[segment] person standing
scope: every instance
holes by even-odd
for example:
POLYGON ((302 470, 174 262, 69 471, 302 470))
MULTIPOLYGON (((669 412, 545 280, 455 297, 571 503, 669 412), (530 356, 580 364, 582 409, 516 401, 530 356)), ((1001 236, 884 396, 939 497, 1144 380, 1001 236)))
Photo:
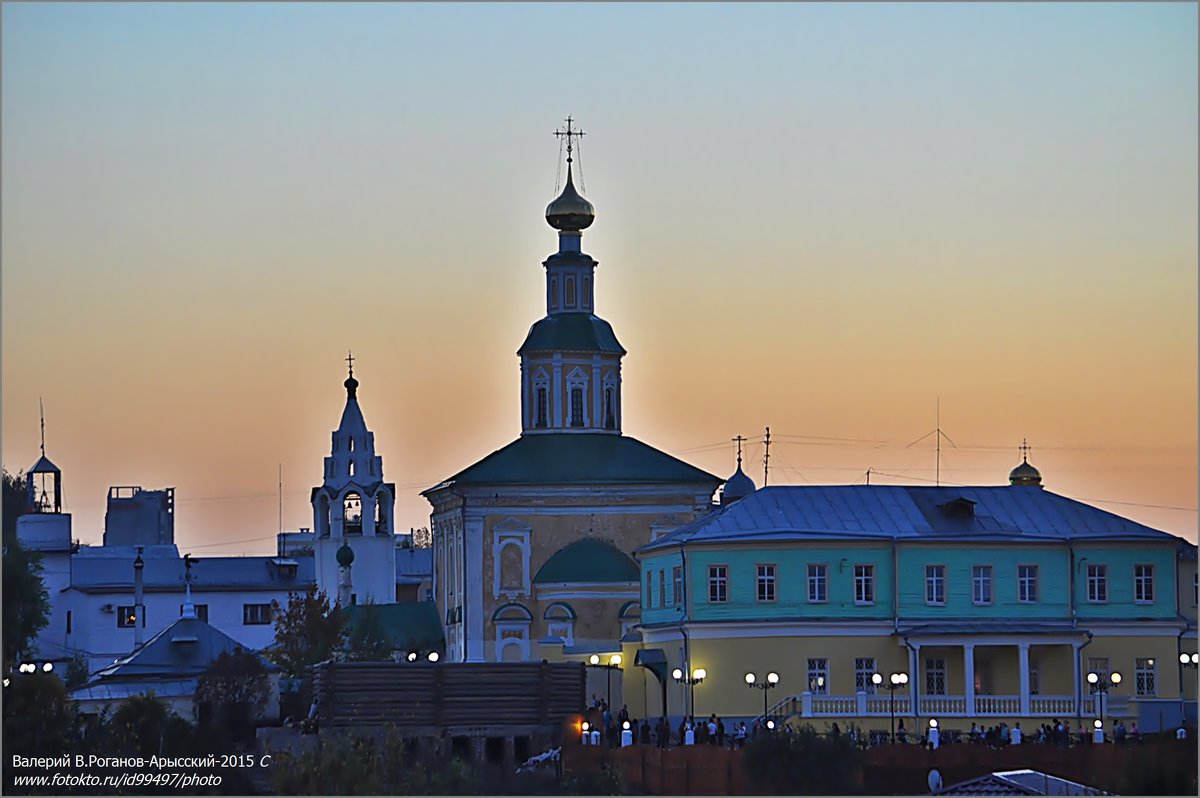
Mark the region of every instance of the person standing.
POLYGON ((1022 741, 1022 733, 1019 720, 1010 730, 1010 745, 1019 745, 1022 741))

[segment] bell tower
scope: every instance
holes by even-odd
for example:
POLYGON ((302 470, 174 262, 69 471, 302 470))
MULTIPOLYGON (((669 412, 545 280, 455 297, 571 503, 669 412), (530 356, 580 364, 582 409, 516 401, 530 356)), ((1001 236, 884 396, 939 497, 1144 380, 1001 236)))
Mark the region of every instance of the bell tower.
POLYGON ((608 322, 595 315, 594 275, 597 262, 581 250, 582 232, 595 220, 595 208, 574 186, 573 165, 576 142, 586 134, 573 126, 574 120, 568 116, 565 127, 555 132, 566 144, 566 182, 561 194, 546 208, 546 222, 559 232, 559 250, 545 261, 547 316, 533 325, 520 349, 522 380, 522 434, 559 433, 598 433, 621 434, 621 359, 625 353, 608 322))
POLYGON ((394 519, 395 485, 383 481, 382 457, 376 454, 373 433, 367 428, 357 397, 359 382, 353 375, 353 355, 347 354, 348 378, 344 381, 347 397, 338 428, 332 434, 330 455, 324 458, 323 484, 313 489, 311 497, 319 587, 332 599, 337 596, 339 577, 337 551, 347 544, 355 555, 353 581, 358 591, 355 596, 359 602, 392 603, 395 599, 395 538, 394 519))

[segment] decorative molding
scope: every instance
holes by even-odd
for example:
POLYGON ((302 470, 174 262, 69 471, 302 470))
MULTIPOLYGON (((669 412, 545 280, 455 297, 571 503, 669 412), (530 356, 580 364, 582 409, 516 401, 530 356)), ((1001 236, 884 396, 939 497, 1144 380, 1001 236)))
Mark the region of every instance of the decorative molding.
POLYGON ((513 517, 509 517, 492 527, 493 590, 493 598, 500 598, 502 594, 510 598, 519 591, 503 587, 502 570, 502 558, 504 547, 515 546, 521 554, 520 595, 528 599, 531 591, 530 576, 530 542, 531 528, 513 517))

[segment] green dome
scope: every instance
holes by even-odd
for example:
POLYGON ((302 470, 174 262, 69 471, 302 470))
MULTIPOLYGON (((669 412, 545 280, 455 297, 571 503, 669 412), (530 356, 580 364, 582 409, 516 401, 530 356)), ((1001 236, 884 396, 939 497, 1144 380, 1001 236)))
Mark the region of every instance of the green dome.
POLYGON ((350 567, 355 558, 354 552, 348 544, 344 543, 336 552, 336 558, 339 565, 343 567, 350 567))
POLYGON ((534 578, 534 583, 639 583, 640 572, 637 564, 627 555, 609 543, 593 538, 586 538, 570 544, 557 552, 544 563, 534 578))

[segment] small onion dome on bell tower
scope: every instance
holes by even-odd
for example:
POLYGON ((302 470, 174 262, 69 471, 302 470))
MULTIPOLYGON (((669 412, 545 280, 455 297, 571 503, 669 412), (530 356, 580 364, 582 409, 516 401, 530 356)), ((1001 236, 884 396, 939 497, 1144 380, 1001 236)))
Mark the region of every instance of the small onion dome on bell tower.
POLYGON ((353 361, 352 353, 348 353, 347 361, 349 365, 349 373, 348 377, 344 382, 344 386, 347 391, 347 399, 356 399, 356 392, 359 382, 354 378, 352 365, 353 361))
POLYGON ((561 194, 546 207, 546 220, 551 227, 563 232, 578 232, 590 226, 595 218, 594 206, 577 191, 573 184, 571 159, 567 159, 568 174, 566 184, 561 194))
POLYGON ((336 551, 336 559, 339 566, 347 568, 351 566, 355 558, 354 551, 346 542, 336 551))
POLYGON ((1024 439, 1021 447, 1023 462, 1013 469, 1009 475, 1010 486, 1032 486, 1041 487, 1042 478, 1039 471, 1033 466, 1028 463, 1027 455, 1030 448, 1024 439))

